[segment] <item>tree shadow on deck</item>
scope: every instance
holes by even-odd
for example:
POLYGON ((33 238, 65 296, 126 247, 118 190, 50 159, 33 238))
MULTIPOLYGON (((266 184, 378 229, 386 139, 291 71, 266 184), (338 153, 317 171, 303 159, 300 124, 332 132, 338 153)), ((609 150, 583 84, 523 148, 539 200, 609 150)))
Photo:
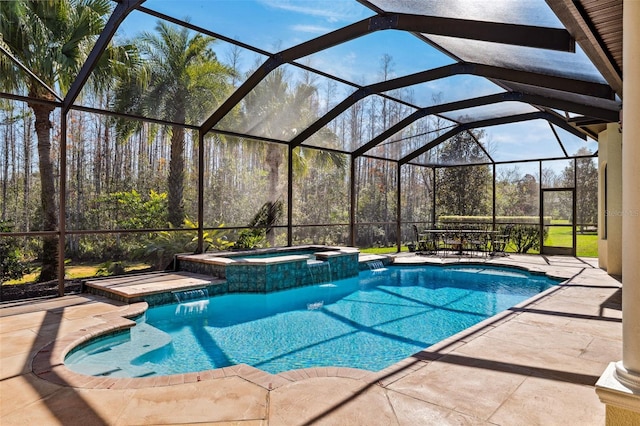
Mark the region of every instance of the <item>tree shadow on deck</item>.
MULTIPOLYGON (((25 316, 24 321, 28 321, 28 315, 44 312, 37 325, 28 326, 16 329, 16 331, 28 331, 36 334, 30 348, 25 354, 25 363, 16 374, 0 379, 6 383, 5 392, 11 392, 11 384, 7 384, 6 381, 22 376, 38 397, 37 401, 30 397, 25 406, 18 406, 10 412, 2 412, 2 418, 9 423, 16 420, 15 413, 20 412, 24 418, 25 423, 29 423, 28 419, 47 422, 54 419, 61 424, 70 425, 77 424, 106 425, 111 423, 96 411, 77 389, 69 385, 60 386, 43 379, 34 374, 32 364, 34 357, 50 343, 61 337, 60 332, 64 318, 65 310, 94 302, 83 298, 65 301, 57 298, 46 299, 17 302, 3 308, 0 312, 0 319, 7 320, 11 317, 25 316), (48 408, 50 417, 37 412, 36 407, 28 407, 35 402, 41 403, 48 408)), ((57 377, 57 383, 64 383, 63 379, 57 377)), ((52 370, 51 375, 57 376, 52 370)))

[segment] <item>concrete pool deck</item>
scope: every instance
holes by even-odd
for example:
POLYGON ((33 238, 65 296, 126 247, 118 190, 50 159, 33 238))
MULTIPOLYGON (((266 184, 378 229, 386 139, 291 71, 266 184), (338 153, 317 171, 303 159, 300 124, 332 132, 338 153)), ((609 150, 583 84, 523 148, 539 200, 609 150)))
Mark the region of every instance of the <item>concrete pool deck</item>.
MULTIPOLYGON (((552 289, 379 372, 339 368, 312 368, 271 375, 245 365, 182 375, 136 379, 95 378, 71 373, 59 363, 60 349, 81 336, 122 325, 124 314, 136 311, 140 307, 89 294, 0 305, 0 422, 3 426, 31 424, 98 425, 167 424, 282 425, 324 424, 339 425, 422 425, 468 424, 481 425, 604 425, 606 408, 599 400, 593 387, 609 362, 622 359, 620 282, 597 268, 597 260, 557 256, 512 255, 499 258, 476 258, 472 261, 517 266, 568 278, 568 283, 552 289)), ((396 263, 467 262, 466 258, 438 258, 409 254, 399 256, 396 263)))

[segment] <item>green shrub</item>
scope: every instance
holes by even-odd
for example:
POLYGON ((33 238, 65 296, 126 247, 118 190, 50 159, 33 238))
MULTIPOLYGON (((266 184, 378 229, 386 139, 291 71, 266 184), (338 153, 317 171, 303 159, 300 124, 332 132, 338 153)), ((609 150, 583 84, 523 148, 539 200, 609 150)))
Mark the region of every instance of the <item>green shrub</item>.
MULTIPOLYGON (((28 273, 28 268, 26 264, 22 262, 22 254, 15 238, 10 238, 2 237, 0 240, 0 282, 10 279, 16 279, 21 278, 24 274, 28 273)), ((11 232, 13 227, 6 221, 0 221, 0 232, 11 232)))
POLYGON ((264 203, 249 223, 249 229, 242 230, 239 234, 238 238, 233 247, 235 249, 255 249, 266 237, 268 232, 270 232, 281 217, 283 213, 283 202, 279 200, 275 202, 268 202, 264 203))
MULTIPOLYGON (((515 248, 517 253, 526 253, 531 250, 540 250, 540 227, 537 225, 531 225, 519 224, 512 226, 507 225, 503 227, 505 233, 509 235, 510 242, 515 248)), ((548 231, 545 227, 545 238, 548 231)))
MULTIPOLYGON (((197 230, 197 224, 185 218, 184 223, 184 230, 172 231, 162 231, 154 233, 144 247, 141 253, 137 253, 137 257, 153 264, 158 269, 164 269, 168 267, 176 254, 196 251, 198 241, 197 230)), ((225 250, 233 244, 227 241, 225 235, 226 231, 222 229, 207 230, 203 235, 203 241, 205 245, 204 252, 212 248, 216 250, 225 250)))
POLYGON ((98 268, 95 274, 96 277, 103 277, 115 275, 121 275, 125 273, 124 265, 120 262, 107 261, 101 264, 98 268))

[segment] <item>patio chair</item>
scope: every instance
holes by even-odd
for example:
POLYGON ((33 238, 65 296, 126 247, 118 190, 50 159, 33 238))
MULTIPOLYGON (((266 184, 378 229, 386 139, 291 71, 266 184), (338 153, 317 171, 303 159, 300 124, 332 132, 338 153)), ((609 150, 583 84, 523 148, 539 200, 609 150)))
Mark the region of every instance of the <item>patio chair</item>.
POLYGON ((495 235, 491 242, 491 256, 507 256, 505 250, 510 241, 510 237, 512 226, 506 226, 503 234, 495 235))
POLYGON ((436 253, 440 252, 443 248, 443 241, 444 235, 440 232, 436 232, 431 234, 431 237, 433 241, 434 249, 434 253, 436 253))
POLYGON ((432 232, 428 232, 424 237, 424 247, 425 245, 424 251, 428 254, 434 254, 438 252, 439 248, 439 238, 437 234, 432 232))
POLYGON ((421 236, 416 225, 414 223, 413 227, 416 243, 417 252, 425 252, 429 251, 428 245, 429 241, 428 240, 425 236, 421 236))
POLYGON ((463 254, 463 237, 459 232, 451 230, 452 231, 445 231, 443 235, 443 250, 446 257, 449 252, 454 252, 458 254, 463 254))
POLYGON ((475 252, 486 256, 489 250, 490 243, 490 238, 489 234, 485 233, 478 233, 474 232, 474 233, 468 235, 468 238, 464 239, 464 243, 469 253, 475 252))

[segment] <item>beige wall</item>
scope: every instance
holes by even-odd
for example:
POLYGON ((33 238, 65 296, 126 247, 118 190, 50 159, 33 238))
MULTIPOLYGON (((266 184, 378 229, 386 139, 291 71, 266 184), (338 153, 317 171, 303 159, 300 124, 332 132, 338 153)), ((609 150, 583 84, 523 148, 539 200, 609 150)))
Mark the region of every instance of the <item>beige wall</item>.
POLYGON ((606 426, 635 426, 640 425, 640 413, 633 411, 628 410, 611 405, 607 405, 606 410, 606 426))
POLYGON ((636 426, 640 425, 640 413, 636 411, 633 411, 611 405, 607 405, 607 426, 636 426))
POLYGON ((623 214, 622 201, 622 135, 619 130, 619 124, 609 124, 606 130, 599 134, 599 174, 598 221, 599 225, 598 240, 599 265, 611 275, 622 275, 622 218, 623 214), (607 187, 605 192, 605 167, 607 187), (606 224, 606 236, 605 233, 605 222, 606 224))

